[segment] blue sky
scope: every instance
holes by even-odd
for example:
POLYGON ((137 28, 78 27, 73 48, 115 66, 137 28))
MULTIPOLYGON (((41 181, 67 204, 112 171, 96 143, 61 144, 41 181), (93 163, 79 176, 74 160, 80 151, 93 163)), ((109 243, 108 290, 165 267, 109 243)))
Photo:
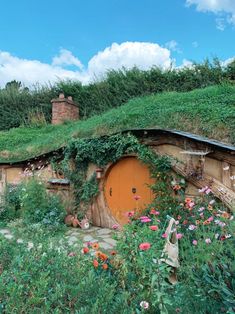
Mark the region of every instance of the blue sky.
POLYGON ((235 56, 235 0, 82 0, 42 0, 38 1, 28 0, 3 0, 1 4, 0 35, 0 87, 12 79, 22 80, 26 84, 66 78, 79 79, 85 83, 90 81, 92 77, 102 75, 109 67, 117 68, 121 66, 131 67, 135 64, 141 68, 146 69, 154 64, 167 68, 171 63, 176 66, 187 65, 192 61, 199 61, 217 56, 222 62, 235 56))

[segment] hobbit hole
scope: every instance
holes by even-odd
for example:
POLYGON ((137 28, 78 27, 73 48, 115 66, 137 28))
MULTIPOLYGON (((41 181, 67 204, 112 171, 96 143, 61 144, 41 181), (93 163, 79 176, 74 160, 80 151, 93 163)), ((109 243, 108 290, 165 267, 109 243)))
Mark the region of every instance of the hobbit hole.
POLYGON ((106 202, 109 209, 116 220, 121 224, 127 223, 128 219, 127 212, 135 210, 140 214, 147 205, 152 202, 153 198, 153 194, 149 186, 155 182, 150 176, 149 168, 134 157, 125 157, 115 163, 109 170, 106 176, 104 189, 106 202))

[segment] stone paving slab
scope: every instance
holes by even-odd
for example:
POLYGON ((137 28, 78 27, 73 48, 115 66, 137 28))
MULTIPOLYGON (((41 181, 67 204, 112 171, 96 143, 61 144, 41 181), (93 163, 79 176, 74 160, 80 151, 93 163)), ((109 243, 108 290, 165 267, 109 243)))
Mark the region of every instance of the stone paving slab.
MULTIPOLYGON (((76 248, 82 245, 83 247, 87 246, 87 242, 94 243, 99 243, 100 248, 106 250, 110 250, 114 248, 117 242, 117 241, 112 238, 113 234, 118 234, 118 232, 107 228, 103 228, 91 226, 89 229, 85 230, 78 228, 69 228, 65 233, 64 238, 62 238, 58 241, 60 245, 63 245, 64 241, 66 242, 68 246, 76 248)), ((0 229, 0 234, 9 240, 14 240, 14 236, 10 230, 6 228, 0 229)), ((15 240, 18 244, 26 242, 31 250, 33 246, 33 242, 29 242, 20 238, 15 240)))

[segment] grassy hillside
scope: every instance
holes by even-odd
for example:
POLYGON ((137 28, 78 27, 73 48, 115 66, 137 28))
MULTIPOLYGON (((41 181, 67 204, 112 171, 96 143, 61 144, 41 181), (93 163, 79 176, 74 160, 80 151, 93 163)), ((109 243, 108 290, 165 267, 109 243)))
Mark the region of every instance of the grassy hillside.
POLYGON ((126 104, 115 109, 110 110, 102 115, 97 115, 84 121, 79 121, 58 126, 49 125, 45 127, 37 128, 16 128, 6 132, 0 132, 0 162, 6 162, 7 161, 12 162, 24 160, 53 150, 63 146, 73 137, 88 137, 108 134, 130 128, 156 127, 174 129, 191 132, 211 138, 230 143, 235 143, 235 86, 229 85, 220 85, 192 91, 185 93, 172 92, 137 98, 131 100, 126 104))

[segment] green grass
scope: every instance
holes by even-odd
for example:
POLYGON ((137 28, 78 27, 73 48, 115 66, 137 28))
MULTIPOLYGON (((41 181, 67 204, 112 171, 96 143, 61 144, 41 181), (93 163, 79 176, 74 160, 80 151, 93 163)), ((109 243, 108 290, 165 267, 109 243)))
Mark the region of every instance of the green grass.
POLYGON ((110 110, 102 115, 92 117, 86 120, 73 122, 57 126, 49 125, 39 128, 18 128, 12 129, 6 132, 0 132, 0 162, 15 162, 25 160, 57 149, 65 145, 72 137, 88 137, 104 135, 130 128, 142 128, 153 127, 174 129, 186 131, 233 144, 235 143, 235 86, 231 85, 220 85, 183 93, 172 92, 137 98, 131 100, 126 104, 115 109, 110 110))

